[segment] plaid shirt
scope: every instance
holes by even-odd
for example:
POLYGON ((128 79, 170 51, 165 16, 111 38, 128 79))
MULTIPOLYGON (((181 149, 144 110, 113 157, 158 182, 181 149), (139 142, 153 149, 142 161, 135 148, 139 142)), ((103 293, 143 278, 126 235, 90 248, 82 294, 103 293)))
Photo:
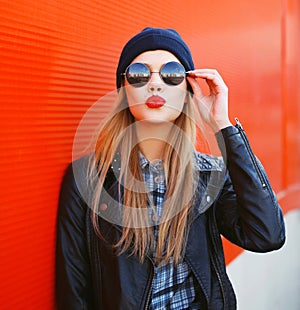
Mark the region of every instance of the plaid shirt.
MULTIPOLYGON (((196 300, 196 291, 198 286, 190 268, 184 260, 180 262, 177 267, 174 267, 172 258, 166 263, 154 266, 154 276, 152 286, 152 296, 150 305, 150 309, 157 310, 174 309, 178 310, 183 309, 200 309, 200 304, 196 300)), ((162 160, 151 164, 140 152, 140 161, 143 177, 153 201, 153 206, 149 205, 149 215, 155 225, 158 221, 162 214, 164 199, 166 188, 163 165, 162 160)), ((153 226, 155 239, 157 242, 158 232, 158 226, 153 226)), ((155 251, 153 251, 153 257, 155 260, 155 251)))

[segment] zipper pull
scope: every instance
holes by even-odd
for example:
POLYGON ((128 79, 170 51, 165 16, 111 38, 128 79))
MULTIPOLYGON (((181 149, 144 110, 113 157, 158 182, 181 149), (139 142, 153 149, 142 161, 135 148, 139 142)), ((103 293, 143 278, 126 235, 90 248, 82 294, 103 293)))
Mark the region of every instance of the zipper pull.
POLYGON ((238 118, 236 117, 235 116, 236 125, 238 128, 244 131, 243 127, 238 118))

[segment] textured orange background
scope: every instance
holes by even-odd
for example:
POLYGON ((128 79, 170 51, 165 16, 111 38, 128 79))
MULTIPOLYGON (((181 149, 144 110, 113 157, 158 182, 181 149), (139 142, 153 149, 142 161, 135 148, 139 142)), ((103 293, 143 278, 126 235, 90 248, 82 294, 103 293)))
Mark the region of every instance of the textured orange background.
MULTIPOLYGON (((300 150, 299 100, 300 68, 299 25, 300 15, 299 0, 209 1, 147 1, 143 0, 127 1, 78 1, 22 0, 6 1, 0 0, 0 107, 1 111, 0 132, 0 186, 1 190, 0 241, 1 246, 0 257, 0 309, 54 309, 53 292, 56 209, 60 182, 64 169, 71 158, 73 138, 82 114, 100 97, 114 89, 117 59, 123 45, 131 36, 146 26, 170 27, 177 29, 191 48, 197 67, 213 67, 220 71, 230 89, 230 113, 232 117, 238 116, 247 132, 254 150, 266 168, 276 192, 287 191, 292 186, 299 186, 300 172, 299 154, 300 150)), ((225 242, 227 263, 241 251, 225 242)), ((288 198, 282 207, 288 211, 288 198)), ((108 111, 104 105, 103 116, 108 111)))

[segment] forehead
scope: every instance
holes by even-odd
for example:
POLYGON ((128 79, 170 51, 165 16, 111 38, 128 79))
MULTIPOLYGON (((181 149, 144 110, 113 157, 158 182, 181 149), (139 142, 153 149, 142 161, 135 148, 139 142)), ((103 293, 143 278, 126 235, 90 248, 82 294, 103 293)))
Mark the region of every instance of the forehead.
POLYGON ((148 64, 153 66, 158 65, 164 64, 171 61, 175 61, 180 62, 177 57, 170 52, 163 50, 155 50, 153 51, 148 51, 140 54, 130 63, 140 62, 148 64))

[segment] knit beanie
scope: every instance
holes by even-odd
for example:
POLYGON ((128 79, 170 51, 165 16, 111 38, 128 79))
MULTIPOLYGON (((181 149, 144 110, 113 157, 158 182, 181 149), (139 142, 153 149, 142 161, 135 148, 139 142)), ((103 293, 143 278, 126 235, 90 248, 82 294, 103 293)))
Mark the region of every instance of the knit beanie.
POLYGON ((117 68, 116 77, 116 85, 118 90, 121 86, 121 73, 124 73, 126 69, 135 57, 136 58, 140 54, 147 51, 158 50, 165 50, 170 52, 178 58, 187 71, 194 69, 194 65, 191 53, 189 48, 178 33, 174 29, 169 29, 155 28, 147 27, 133 37, 127 42, 122 51, 120 56, 119 63, 117 68))

